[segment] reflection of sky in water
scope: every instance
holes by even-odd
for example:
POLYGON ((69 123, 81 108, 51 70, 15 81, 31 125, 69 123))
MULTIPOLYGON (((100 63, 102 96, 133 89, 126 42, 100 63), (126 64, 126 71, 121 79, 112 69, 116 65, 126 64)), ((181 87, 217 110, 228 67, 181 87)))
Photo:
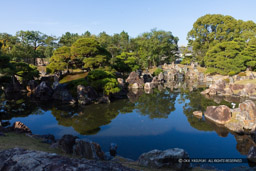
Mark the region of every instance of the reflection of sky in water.
POLYGON ((169 115, 168 118, 164 119, 160 119, 156 118, 155 119, 151 119, 147 116, 140 115, 139 116, 135 109, 133 112, 134 113, 122 114, 116 117, 118 118, 113 119, 110 125, 104 126, 102 127, 102 131, 100 132, 96 135, 94 136, 136 136, 155 135, 162 134, 169 131, 174 129, 174 130, 182 132, 197 133, 204 133, 200 131, 199 131, 192 127, 190 125, 187 121, 187 119, 182 110, 182 104, 180 104, 176 103, 175 106, 176 110, 169 115))
POLYGON ((118 153, 123 156, 134 159, 137 159, 140 154, 155 149, 160 149, 162 150, 176 147, 185 149, 189 153, 190 157, 211 157, 215 158, 220 157, 235 158, 244 157, 236 149, 236 145, 237 143, 233 135, 230 134, 225 138, 218 136, 215 131, 201 131, 196 129, 191 126, 186 115, 183 112, 184 103, 178 103, 180 96, 177 96, 175 104, 175 109, 167 118, 157 119, 151 119, 147 116, 141 115, 137 109, 134 109, 132 113, 120 114, 107 125, 101 126, 101 130, 95 135, 84 136, 79 134, 71 127, 67 127, 59 125, 55 117, 48 111, 44 112, 44 114, 36 115, 30 115, 26 117, 17 117, 11 119, 11 123, 17 121, 21 121, 31 129, 34 134, 54 134, 58 138, 65 134, 70 134, 79 136, 81 138, 87 138, 99 143, 104 151, 107 151, 110 143, 114 142, 118 144, 118 153))

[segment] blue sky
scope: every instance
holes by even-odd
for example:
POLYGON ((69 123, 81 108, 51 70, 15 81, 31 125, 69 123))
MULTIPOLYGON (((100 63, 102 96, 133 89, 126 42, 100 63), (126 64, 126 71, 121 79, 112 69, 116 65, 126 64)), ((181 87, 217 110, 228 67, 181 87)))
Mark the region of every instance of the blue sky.
POLYGON ((13 34, 20 30, 38 30, 46 34, 60 36, 67 31, 80 34, 88 30, 95 35, 105 30, 108 34, 119 33, 124 30, 134 37, 144 32, 149 31, 154 28, 161 30, 171 31, 174 35, 180 37, 179 45, 187 45, 186 37, 187 33, 192 27, 197 18, 206 14, 219 14, 230 15, 237 19, 256 21, 256 0, 43 0, 39 1, 35 0, 0 0, 0 9, 1 13, 0 28, 0 32, 5 32, 13 34))

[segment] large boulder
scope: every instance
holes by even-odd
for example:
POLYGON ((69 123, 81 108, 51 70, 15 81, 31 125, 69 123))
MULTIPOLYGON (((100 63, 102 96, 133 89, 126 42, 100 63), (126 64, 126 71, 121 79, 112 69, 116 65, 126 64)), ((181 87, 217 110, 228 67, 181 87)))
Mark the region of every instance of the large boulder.
POLYGON ((230 84, 229 86, 232 91, 242 90, 245 86, 240 84, 230 84))
POLYGON ((252 162, 256 163, 256 146, 252 146, 249 151, 247 157, 247 159, 251 162, 252 162))
POLYGON ((138 161, 139 165, 146 167, 157 168, 163 168, 165 167, 169 169, 180 170, 184 170, 188 168, 189 168, 189 163, 181 162, 178 161, 181 159, 189 159, 189 156, 187 152, 186 152, 182 149, 176 148, 172 148, 174 149, 169 149, 164 151, 158 150, 153 150, 149 152, 145 153, 144 153, 139 157, 138 161))
POLYGON ((64 85, 58 85, 55 89, 52 97, 53 99, 59 101, 63 103, 67 103, 74 104, 75 102, 75 100, 69 92, 65 87, 64 85))
POLYGON ((50 86, 49 87, 45 81, 42 81, 36 88, 34 92, 35 97, 39 99, 39 100, 46 101, 51 99, 53 92, 52 88, 50 86))
POLYGON ((99 96, 97 92, 94 88, 90 86, 86 86, 84 90, 84 92, 87 96, 89 98, 92 100, 96 100, 99 96))
POLYGON ((109 104, 111 102, 108 96, 103 96, 101 97, 100 97, 97 99, 96 104, 109 104))
POLYGON ((75 145, 77 137, 72 135, 66 134, 68 135, 63 135, 61 139, 58 142, 58 146, 64 153, 68 154, 72 154, 73 152, 73 146, 75 145))
POLYGON ((10 83, 5 87, 4 92, 6 96, 6 97, 11 99, 14 98, 14 100, 16 95, 17 97, 17 93, 20 93, 22 89, 22 88, 20 83, 15 76, 12 76, 10 83))
POLYGON ((89 159, 104 159, 104 152, 102 152, 100 145, 96 143, 88 141, 77 139, 73 147, 73 154, 77 156, 80 156, 89 159))
POLYGON ((12 129, 16 132, 21 133, 32 133, 30 129, 23 123, 19 121, 16 121, 13 125, 12 129))
POLYGON ((239 104, 239 108, 234 109, 232 112, 234 119, 235 119, 234 122, 231 122, 225 126, 231 130, 237 132, 243 132, 245 131, 254 132, 256 127, 256 107, 253 101, 249 100, 247 100, 244 102, 239 104))
POLYGON ((164 81, 164 75, 163 72, 159 73, 158 78, 158 79, 160 82, 164 81))
POLYGON ((117 147, 118 147, 116 143, 112 143, 111 142, 109 151, 111 156, 116 156, 117 152, 117 147))
POLYGON ((34 151, 17 148, 12 149, 4 150, 0 152, 0 170, 17 171, 17 170, 24 171, 28 171, 32 170, 39 171, 47 170, 56 171, 66 170, 71 171, 79 171, 83 170, 104 171, 108 170, 119 171, 133 171, 135 170, 126 167, 118 163, 109 161, 109 162, 100 161, 75 158, 71 158, 58 155, 54 153, 50 153, 38 151, 34 151))
POLYGON ((153 84, 149 82, 146 82, 144 86, 144 89, 147 90, 151 90, 153 88, 153 84))
POLYGON ((254 132, 256 129, 256 107, 253 101, 249 100, 247 100, 244 102, 239 104, 239 108, 236 108, 231 110, 233 119, 229 122, 225 124, 226 127, 232 131, 239 133, 246 133, 244 132, 250 133, 254 133, 254 132))
POLYGON ((230 108, 224 105, 219 105, 221 106, 208 106, 204 114, 206 118, 218 124, 224 124, 228 122, 229 120, 230 122, 231 116, 231 112, 230 108))
POLYGON ((251 83, 247 83, 249 84, 246 84, 243 90, 244 90, 246 94, 250 95, 255 93, 256 89, 256 85, 251 83))
POLYGON ((143 88, 144 82, 145 81, 138 76, 140 75, 135 72, 131 72, 129 76, 126 80, 126 81, 129 85, 129 87, 133 88, 137 87, 135 88, 143 88), (135 87, 134 84, 137 84, 135 87))

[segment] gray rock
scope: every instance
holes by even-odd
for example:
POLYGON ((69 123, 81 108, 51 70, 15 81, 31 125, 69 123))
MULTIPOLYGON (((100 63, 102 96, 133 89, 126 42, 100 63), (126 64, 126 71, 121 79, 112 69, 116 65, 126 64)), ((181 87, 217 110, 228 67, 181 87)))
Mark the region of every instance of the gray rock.
POLYGON ((73 155, 80 156, 89 159, 99 159, 103 160, 104 158, 104 154, 101 150, 101 148, 99 144, 92 142, 78 139, 77 138, 73 147, 73 155))
POLYGON ((46 101, 51 99, 53 92, 52 88, 48 86, 46 82, 44 81, 42 81, 36 88, 34 93, 36 98, 40 99, 38 100, 46 101))
POLYGON ((113 143, 111 143, 110 146, 110 150, 109 151, 111 156, 116 156, 117 152, 117 146, 118 148, 117 144, 113 143))
POLYGON ((221 106, 208 106, 204 114, 206 118, 218 124, 224 124, 228 122, 229 120, 230 122, 231 116, 231 112, 230 108, 224 105, 219 105, 221 106))
POLYGON ((83 159, 63 157, 54 153, 50 153, 38 151, 25 150, 23 149, 16 148, 12 149, 5 150, 0 152, 0 170, 16 171, 17 170, 22 171, 26 171, 30 170, 39 171, 49 170, 54 171, 66 170, 71 171, 80 171, 84 170, 101 171, 131 171, 135 170, 126 167, 118 163, 114 162, 104 162, 100 161, 83 159))
POLYGON ((189 157, 189 155, 182 149, 176 148, 172 148, 174 149, 169 149, 164 151, 158 150, 153 150, 147 153, 143 153, 139 158, 138 161, 139 165, 146 167, 159 168, 167 167, 168 168, 178 170, 183 170, 189 168, 190 163, 185 163, 179 162, 179 159, 188 159, 189 157))
POLYGON ((254 146, 252 147, 251 147, 248 153, 247 158, 248 160, 255 163, 256 161, 256 147, 254 146))
POLYGON ((130 85, 128 86, 132 88, 135 83, 136 83, 138 88, 143 88, 144 82, 144 80, 140 78, 139 74, 135 72, 131 72, 129 76, 126 80, 126 82, 130 85))
POLYGON ((59 82, 58 81, 54 81, 52 85, 52 89, 54 90, 59 86, 59 82))
POLYGON ((103 97, 99 97, 97 100, 96 104, 109 104, 111 102, 108 96, 101 96, 103 97))
POLYGON ((153 88, 153 84, 149 82, 146 82, 144 86, 144 89, 149 90, 153 88))
POLYGON ((72 135, 63 135, 61 139, 58 142, 58 146, 61 150, 67 154, 72 154, 73 152, 73 146, 75 145, 77 137, 76 137, 72 135))
POLYGON ((55 89, 53 94, 52 97, 55 100, 59 101, 63 103, 71 103, 71 104, 75 103, 75 100, 69 92, 65 87, 66 86, 60 85, 58 85, 55 89))
POLYGON ((162 71, 160 74, 159 72, 158 79, 159 81, 163 81, 164 79, 164 75, 162 71))
POLYGON ((77 94, 78 104, 82 105, 86 105, 91 103, 92 102, 92 98, 91 100, 86 93, 86 90, 84 86, 82 85, 78 85, 77 88, 77 94))

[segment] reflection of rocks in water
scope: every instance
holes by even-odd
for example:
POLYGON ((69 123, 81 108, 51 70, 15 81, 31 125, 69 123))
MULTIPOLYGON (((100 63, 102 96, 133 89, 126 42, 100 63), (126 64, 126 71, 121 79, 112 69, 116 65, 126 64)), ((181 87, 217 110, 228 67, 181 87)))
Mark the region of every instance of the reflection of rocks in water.
POLYGON ((130 101, 130 102, 135 103, 144 92, 144 90, 142 89, 129 89, 129 93, 128 91, 127 96, 130 101))
POLYGON ((237 143, 236 147, 239 152, 243 155, 247 155, 249 151, 252 146, 256 146, 255 142, 254 142, 252 137, 249 135, 242 135, 234 134, 235 140, 236 138, 237 143))
POLYGON ((162 84, 159 84, 158 87, 157 87, 160 92, 164 91, 164 88, 162 84))
POLYGON ((205 94, 204 97, 208 99, 212 100, 218 104, 222 103, 222 101, 224 101, 232 103, 240 103, 246 100, 246 99, 245 97, 233 96, 215 96, 217 95, 213 96, 215 95, 212 96, 208 94, 205 94))
POLYGON ((221 137, 227 137, 229 133, 229 132, 225 127, 218 125, 219 126, 215 125, 213 124, 215 123, 211 123, 213 126, 214 131, 221 137))
POLYGON ((146 94, 150 94, 153 93, 153 89, 144 89, 144 91, 146 94))

